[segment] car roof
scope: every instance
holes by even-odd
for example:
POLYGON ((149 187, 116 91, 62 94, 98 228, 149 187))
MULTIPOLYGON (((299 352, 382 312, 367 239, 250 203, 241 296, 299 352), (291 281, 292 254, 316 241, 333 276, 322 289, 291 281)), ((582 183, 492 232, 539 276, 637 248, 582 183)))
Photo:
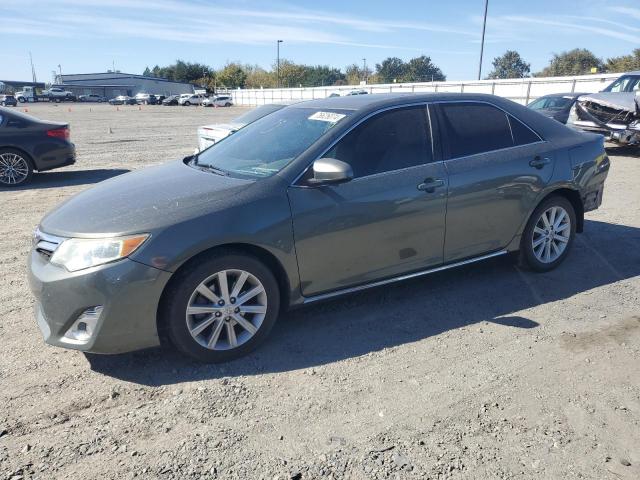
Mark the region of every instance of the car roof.
POLYGON ((504 110, 522 121, 547 140, 555 140, 572 138, 579 134, 564 125, 537 112, 525 106, 507 99, 490 94, 468 93, 450 93, 394 93, 332 97, 307 101, 285 107, 291 109, 301 108, 351 110, 355 112, 351 117, 354 122, 363 117, 382 109, 425 102, 458 102, 465 101, 486 102, 504 110))
POLYGON ((336 97, 329 97, 322 99, 311 100, 292 105, 287 108, 311 108, 342 109, 358 111, 366 111, 406 104, 425 102, 456 101, 480 101, 488 102, 502 106, 505 102, 514 103, 495 95, 475 93, 455 93, 439 92, 437 93, 389 93, 365 95, 352 95, 336 97))
POLYGON ((566 96, 577 97, 582 95, 586 95, 589 93, 583 92, 569 92, 565 93, 554 93, 541 96, 535 99, 537 100, 538 99, 550 97, 568 97, 566 96))

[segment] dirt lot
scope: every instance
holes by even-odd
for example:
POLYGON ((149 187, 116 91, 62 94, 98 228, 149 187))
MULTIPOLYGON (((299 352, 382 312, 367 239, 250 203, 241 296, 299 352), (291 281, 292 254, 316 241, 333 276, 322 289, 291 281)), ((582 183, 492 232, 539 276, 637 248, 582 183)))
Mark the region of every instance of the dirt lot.
POLYGON ((602 208, 587 215, 585 233, 580 235, 568 260, 554 273, 535 274, 520 270, 505 258, 357 295, 287 314, 276 326, 269 342, 250 357, 222 366, 201 366, 163 349, 112 357, 89 356, 44 345, 35 323, 24 269, 32 232, 44 213, 71 195, 111 176, 188 155, 196 145, 195 130, 200 124, 226 121, 244 110, 189 107, 113 107, 105 105, 30 105, 29 112, 44 118, 69 121, 78 150, 77 165, 37 176, 32 186, 0 194, 0 478, 80 479, 151 478, 172 479, 211 478, 269 479, 364 478, 640 479, 640 154, 630 149, 610 149, 612 164, 602 208))

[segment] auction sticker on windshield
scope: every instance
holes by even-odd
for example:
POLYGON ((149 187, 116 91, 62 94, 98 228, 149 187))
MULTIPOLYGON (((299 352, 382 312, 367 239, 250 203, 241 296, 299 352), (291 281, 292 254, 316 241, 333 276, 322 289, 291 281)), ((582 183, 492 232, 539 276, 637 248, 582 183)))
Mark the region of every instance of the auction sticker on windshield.
POLYGON ((322 121, 332 123, 336 123, 347 115, 342 114, 331 112, 320 111, 315 113, 308 117, 308 119, 322 121))

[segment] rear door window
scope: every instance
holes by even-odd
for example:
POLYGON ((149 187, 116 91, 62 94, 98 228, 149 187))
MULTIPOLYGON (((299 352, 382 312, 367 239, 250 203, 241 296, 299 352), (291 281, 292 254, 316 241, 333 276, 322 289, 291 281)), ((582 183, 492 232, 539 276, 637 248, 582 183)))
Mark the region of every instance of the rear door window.
POLYGON ((439 104, 440 129, 444 137, 448 152, 444 152, 447 159, 467 156, 512 147, 514 144, 511 132, 509 121, 505 112, 489 104, 470 102, 457 102, 455 103, 443 103, 439 104))

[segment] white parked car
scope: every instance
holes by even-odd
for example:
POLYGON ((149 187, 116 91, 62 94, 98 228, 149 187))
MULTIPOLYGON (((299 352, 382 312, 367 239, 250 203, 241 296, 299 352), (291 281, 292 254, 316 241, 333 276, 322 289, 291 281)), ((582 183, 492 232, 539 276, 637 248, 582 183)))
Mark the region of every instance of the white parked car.
POLYGON ((178 104, 184 106, 197 105, 201 105, 206 98, 203 94, 181 94, 178 100, 178 104))
POLYGON ((228 95, 218 95, 218 96, 206 98, 203 102, 202 105, 206 107, 229 107, 233 105, 232 97, 228 95))
POLYGON ((156 100, 154 96, 148 93, 141 92, 136 94, 134 98, 135 98, 137 104, 142 104, 147 105, 145 104, 155 103, 156 100))
POLYGON ((72 92, 64 90, 65 89, 57 87, 53 87, 46 90, 42 92, 44 96, 48 96, 51 98, 69 98, 74 96, 72 92))
POLYGON ((198 151, 202 151, 240 129, 249 124, 269 114, 284 108, 288 104, 282 103, 280 104, 267 104, 256 108, 238 117, 231 122, 226 124, 215 124, 199 127, 197 131, 198 139, 198 151))

